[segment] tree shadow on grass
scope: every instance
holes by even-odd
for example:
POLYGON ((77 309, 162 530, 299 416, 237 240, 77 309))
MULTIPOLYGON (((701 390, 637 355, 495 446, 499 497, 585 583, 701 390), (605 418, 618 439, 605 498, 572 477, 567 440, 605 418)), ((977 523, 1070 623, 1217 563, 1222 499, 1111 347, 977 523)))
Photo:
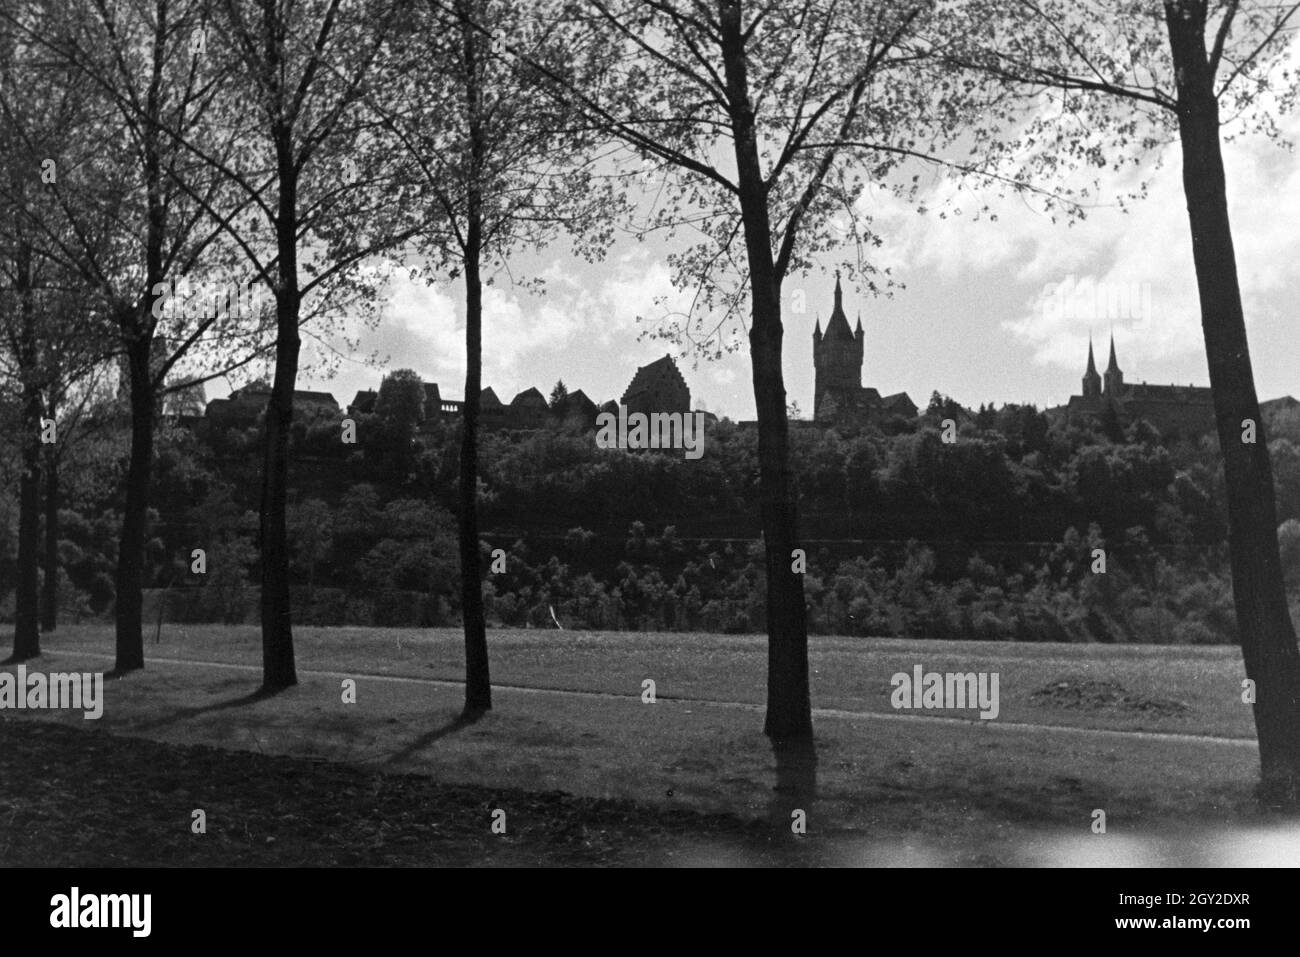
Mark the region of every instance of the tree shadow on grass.
POLYGON ((138 725, 139 730, 152 730, 211 713, 249 706, 274 697, 286 689, 268 690, 262 687, 248 694, 235 698, 199 707, 183 708, 161 719, 138 725))
POLYGON ((776 764, 776 780, 769 803, 769 820, 773 825, 782 828, 787 835, 794 834, 790 827, 794 821, 793 811, 802 810, 806 820, 816 799, 816 773, 817 757, 815 744, 812 738, 787 739, 773 739, 771 744, 776 764))
POLYGON ((416 754, 443 738, 462 730, 475 723, 483 716, 483 712, 463 712, 456 717, 442 726, 427 732, 399 750, 392 753, 384 763, 389 765, 399 762, 416 754))
POLYGON ((0 666, 6 666, 22 664, 39 659, 43 655, 38 654, 34 655, 28 655, 18 656, 12 655, 0 661, 0 666))

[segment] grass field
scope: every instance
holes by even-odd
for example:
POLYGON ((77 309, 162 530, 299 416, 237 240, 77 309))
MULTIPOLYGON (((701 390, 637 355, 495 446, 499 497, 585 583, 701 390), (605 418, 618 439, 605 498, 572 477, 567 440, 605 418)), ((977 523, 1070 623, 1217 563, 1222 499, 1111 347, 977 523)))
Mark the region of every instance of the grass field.
MULTIPOLYGON (((269 699, 252 695, 260 681, 260 636, 257 628, 163 626, 161 642, 147 644, 147 670, 107 684, 101 721, 66 712, 5 712, 6 736, 31 721, 112 737, 112 748, 145 747, 142 737, 184 755, 204 745, 234 751, 351 765, 347 773, 415 775, 430 788, 464 786, 502 795, 520 809, 536 796, 560 791, 572 796, 552 823, 534 808, 537 844, 491 845, 480 855, 475 841, 492 841, 480 804, 437 801, 424 815, 449 814, 439 843, 396 862, 667 862, 770 861, 891 864, 1300 864, 1300 840, 1289 826, 1260 811, 1252 793, 1258 767, 1250 707, 1241 702, 1241 661, 1236 648, 1024 645, 818 638, 811 641, 817 754, 776 753, 761 732, 766 657, 763 637, 507 630, 490 632, 495 709, 476 724, 458 724, 463 638, 457 630, 295 629, 301 685, 269 699), (897 712, 890 706, 890 676, 920 663, 926 671, 999 672, 1000 715, 980 722, 973 712, 897 712), (638 835, 630 855, 584 838, 571 846, 545 842, 596 819, 638 835), (341 702, 342 678, 357 680, 357 704, 341 702), (807 836, 790 835, 791 813, 806 812, 807 836), (642 703, 642 680, 656 681, 657 703, 642 703), (1091 831, 1096 809, 1106 812, 1106 834, 1091 831)), ((111 629, 72 626, 44 639, 41 670, 107 670, 111 665, 111 629)), ((189 808, 242 799, 228 788, 205 798, 202 779, 170 783, 155 758, 142 766, 162 778, 139 787, 185 791, 175 810, 187 833, 189 808)), ((304 790, 280 798, 308 803, 285 811, 294 820, 325 813, 304 790)), ((18 821, 26 798, 12 785, 0 783, 18 821)), ((0 861, 17 832, 0 816, 0 861)), ((210 819, 266 814, 265 802, 210 819)), ((322 860, 349 862, 335 839, 322 860)), ((257 824, 276 842, 277 822, 257 824)), ((0 763, 22 750, 6 744, 0 763)))

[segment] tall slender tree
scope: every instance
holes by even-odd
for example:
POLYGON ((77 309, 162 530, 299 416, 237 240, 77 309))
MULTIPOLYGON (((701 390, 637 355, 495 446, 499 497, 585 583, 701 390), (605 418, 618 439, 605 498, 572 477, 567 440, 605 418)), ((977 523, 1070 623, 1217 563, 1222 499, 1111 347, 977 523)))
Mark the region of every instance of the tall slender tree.
POLYGON ((1133 162, 1176 138, 1181 148, 1182 174, 1203 332, 1226 487, 1234 603, 1246 675, 1255 686, 1254 712, 1260 753, 1263 793, 1268 801, 1300 804, 1300 658, 1279 559, 1273 474, 1253 374, 1229 211, 1221 142, 1225 124, 1277 137, 1276 113, 1293 105, 1300 87, 1285 58, 1293 43, 1300 5, 1235 0, 1166 0, 1162 3, 1078 4, 1057 0, 1018 0, 1012 3, 971 2, 960 6, 962 18, 944 47, 949 63, 981 72, 1030 96, 1036 108, 1027 121, 1022 113, 1006 112, 1019 132, 998 142, 1005 155, 1022 158, 1017 178, 1060 174, 1078 167, 1133 162))
POLYGON ((677 286, 698 289, 691 316, 668 332, 703 343, 704 353, 718 356, 727 345, 722 326, 749 316, 747 333, 759 432, 760 512, 765 554, 768 663, 766 734, 779 741, 812 737, 804 585, 793 556, 799 544, 797 512, 790 462, 786 393, 782 367, 784 281, 806 271, 843 239, 858 250, 843 266, 874 288, 862 246, 876 241, 856 205, 866 181, 907 192, 911 185, 891 178, 903 158, 925 154, 966 127, 973 114, 959 89, 941 104, 934 95, 942 81, 918 46, 934 5, 924 0, 881 2, 701 0, 574 0, 569 14, 588 25, 587 41, 540 62, 520 52, 553 82, 558 97, 583 109, 592 123, 630 147, 644 162, 634 175, 662 196, 642 231, 692 228, 705 238, 669 259, 677 286), (599 63, 595 83, 583 84, 569 64, 579 57, 599 63), (848 226, 840 232, 830 227, 837 213, 848 226))
POLYGON ((483 288, 511 252, 527 245, 540 246, 562 228, 575 238, 575 251, 591 260, 604 253, 619 206, 609 183, 592 175, 593 141, 590 131, 575 125, 573 114, 542 93, 536 72, 504 51, 507 44, 526 52, 554 43, 565 26, 563 18, 542 16, 543 6, 518 6, 491 0, 430 0, 403 47, 412 63, 437 63, 437 71, 411 68, 412 85, 395 110, 383 110, 388 130, 410 157, 409 187, 414 207, 428 210, 422 247, 432 262, 449 261, 452 275, 463 275, 466 307, 466 378, 461 420, 458 526, 466 665, 465 717, 472 718, 491 708, 491 687, 483 597, 478 514, 479 402, 482 385, 483 288))
MULTIPOLYGON (((60 167, 69 145, 92 123, 80 100, 85 91, 73 81, 66 66, 51 63, 44 50, 29 41, 28 33, 48 25, 50 18, 34 3, 13 8, 8 17, 0 18, 0 369, 16 381, 21 397, 18 564, 19 578, 15 601, 14 660, 24 660, 40 654, 39 631, 53 628, 52 606, 57 585, 57 461, 65 436, 58 435, 56 409, 64 394, 103 361, 111 346, 93 316, 80 321, 76 298, 87 292, 47 249, 41 219, 52 211, 60 167), (45 545, 40 558, 41 491, 45 490, 45 545), (41 564, 45 575, 44 589, 39 584, 41 564)), ((64 163, 61 174, 68 176, 72 169, 64 163)))
POLYGON ((24 661, 39 655, 38 603, 39 573, 38 559, 41 470, 42 390, 44 385, 37 328, 32 248, 29 242, 21 239, 14 243, 8 265, 12 265, 8 284, 10 293, 7 313, 16 314, 16 321, 6 322, 6 346, 14 361, 21 389, 21 475, 19 489, 19 519, 17 561, 19 577, 16 593, 14 643, 11 661, 24 661))
POLYGON ((403 2, 390 0, 366 6, 330 0, 286 4, 275 0, 216 0, 215 28, 207 49, 229 66, 237 80, 230 89, 237 114, 254 118, 254 132, 244 146, 265 163, 266 179, 241 164, 215 157, 181 129, 171 129, 172 137, 240 190, 257 213, 252 225, 216 214, 222 227, 245 254, 253 270, 273 290, 275 310, 275 361, 265 426, 260 518, 263 687, 275 691, 297 683, 292 634, 286 507, 293 394, 300 363, 301 327, 306 317, 341 308, 348 293, 373 296, 374 290, 357 272, 361 261, 403 239, 383 231, 388 194, 372 187, 378 175, 373 169, 359 170, 354 157, 365 143, 368 121, 362 109, 403 2), (273 244, 265 251, 256 243, 256 222, 268 223, 273 244))
MULTIPOLYGON (((142 611, 147 523, 158 401, 174 368, 198 353, 219 357, 217 376, 247 362, 258 353, 256 325, 240 318, 239 309, 174 303, 170 290, 195 271, 214 280, 230 280, 231 253, 218 242, 223 232, 208 225, 204 209, 225 204, 221 179, 183 163, 183 153, 162 130, 198 127, 225 81, 202 55, 206 0, 156 0, 136 5, 111 6, 92 0, 31 0, 18 11, 0 7, 0 20, 28 46, 43 53, 42 83, 72 89, 86 121, 53 162, 64 173, 49 181, 45 205, 31 215, 43 253, 75 273, 92 294, 96 313, 106 313, 115 327, 131 411, 131 442, 115 583, 116 671, 121 673, 144 667, 142 611)), ((228 151, 236 140, 224 129, 214 133, 228 151)))

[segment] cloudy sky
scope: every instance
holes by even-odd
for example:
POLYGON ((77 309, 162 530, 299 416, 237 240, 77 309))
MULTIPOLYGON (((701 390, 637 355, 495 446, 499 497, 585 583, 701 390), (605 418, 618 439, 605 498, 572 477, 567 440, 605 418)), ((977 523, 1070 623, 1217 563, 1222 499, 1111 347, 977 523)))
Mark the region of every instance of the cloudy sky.
MULTIPOLYGON (((872 216, 885 244, 870 253, 904 285, 888 299, 845 288, 845 306, 852 322, 860 312, 867 337, 862 383, 887 394, 905 390, 922 408, 935 389, 965 404, 1031 402, 1041 407, 1060 404, 1079 389, 1091 333, 1102 366, 1111 329, 1127 381, 1209 385, 1195 289, 1178 147, 1169 146, 1158 169, 1148 166, 1149 195, 1125 213, 1111 207, 1096 208, 1080 225, 1055 224, 1030 203, 1014 197, 993 203, 997 220, 955 214, 976 208, 976 196, 956 195, 945 219, 936 214, 951 188, 941 183, 931 187, 925 216, 883 194, 865 194, 860 205, 872 216), (1105 294, 1122 290, 1130 294, 1106 309, 1105 294), (1103 309, 1089 308, 1090 297, 1100 285, 1103 309)), ((592 266, 572 256, 564 244, 514 257, 513 271, 547 279, 545 296, 531 295, 499 274, 485 298, 484 379, 504 402, 531 385, 547 394, 558 378, 599 402, 620 396, 637 368, 678 347, 642 336, 665 311, 655 298, 685 301, 670 284, 665 245, 628 239, 614 246, 604 263, 592 266)), ((1260 399, 1300 393, 1300 353, 1294 305, 1300 297, 1300 164, 1293 153, 1261 138, 1245 138, 1226 145, 1230 207, 1260 399)), ((402 280, 392 287, 379 328, 360 332, 362 351, 386 357, 378 366, 347 357, 329 379, 308 365, 321 349, 307 341, 299 387, 332 391, 344 406, 358 389, 376 387, 385 369, 413 368, 450 398, 462 397, 464 369, 463 289, 458 283, 432 286, 402 280)), ((785 291, 785 372, 788 394, 808 416, 813 404, 812 328, 830 313, 834 276, 820 270, 788 279, 785 291)), ((716 361, 678 359, 696 407, 741 420, 755 417, 746 348, 716 361)), ((1283 118, 1283 134, 1300 140, 1300 118, 1283 118)), ((221 395, 229 388, 214 382, 208 395, 221 395)))

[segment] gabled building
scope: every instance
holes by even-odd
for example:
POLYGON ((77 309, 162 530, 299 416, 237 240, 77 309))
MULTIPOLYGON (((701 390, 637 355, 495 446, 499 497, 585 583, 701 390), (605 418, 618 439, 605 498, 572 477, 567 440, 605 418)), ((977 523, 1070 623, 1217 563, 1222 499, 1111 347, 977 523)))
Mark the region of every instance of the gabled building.
POLYGON ((365 390, 357 392, 352 401, 348 406, 347 410, 350 415, 373 413, 378 395, 376 390, 365 390))
POLYGON ((508 423, 508 408, 500 400, 492 388, 488 387, 481 390, 479 404, 479 423, 483 430, 505 428, 508 423))
POLYGON ((545 398, 536 387, 531 387, 515 395, 510 404, 507 420, 511 429, 538 429, 547 426, 550 416, 550 411, 545 398))
POLYGON ((560 425, 575 425, 582 428, 595 427, 595 421, 599 411, 598 406, 579 388, 570 393, 556 403, 550 411, 553 421, 560 425))
POLYGON ((253 423, 266 408, 271 394, 270 386, 263 380, 255 381, 233 391, 224 399, 214 399, 207 403, 204 414, 205 419, 216 427, 245 427, 253 423))
POLYGON ((312 416, 326 415, 337 416, 340 412, 340 408, 336 399, 331 393, 303 390, 295 390, 293 394, 293 404, 295 415, 312 416))
MULTIPOLYGON (((224 399, 215 399, 207 403, 204 412, 204 418, 213 425, 220 427, 246 427, 254 423, 267 407, 271 394, 271 387, 263 380, 257 380, 233 391, 224 399)), ((293 401, 295 414, 305 417, 323 415, 337 416, 340 412, 338 402, 331 393, 306 390, 294 390, 293 401)))
POLYGON ((627 408, 629 413, 676 412, 686 413, 690 411, 690 393, 685 381, 671 356, 666 356, 638 369, 621 400, 621 404, 627 408))
POLYGON ((880 398, 880 410, 887 415, 894 415, 906 418, 916 418, 919 412, 918 408, 905 391, 880 398))

